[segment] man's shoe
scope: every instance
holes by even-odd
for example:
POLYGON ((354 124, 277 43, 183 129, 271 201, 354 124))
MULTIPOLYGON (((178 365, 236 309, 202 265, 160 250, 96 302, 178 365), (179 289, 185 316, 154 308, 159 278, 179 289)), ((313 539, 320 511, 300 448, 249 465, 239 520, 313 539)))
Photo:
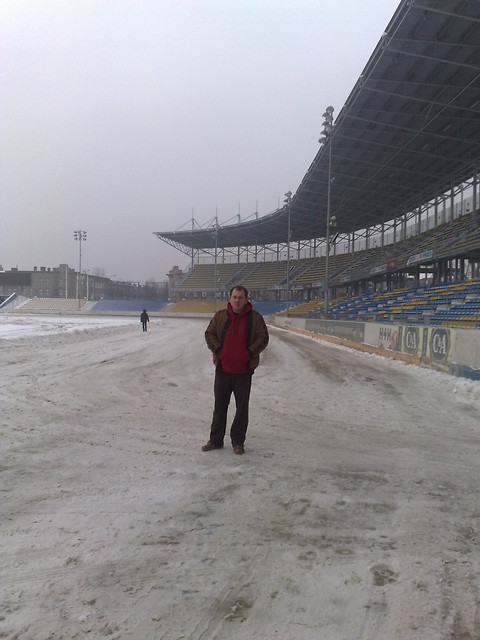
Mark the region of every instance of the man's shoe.
POLYGON ((209 441, 204 445, 202 447, 202 451, 206 452, 211 450, 223 448, 223 444, 218 445, 210 441, 209 441))
POLYGON ((242 445, 235 445, 233 448, 234 453, 238 455, 243 455, 245 452, 244 446, 242 445))

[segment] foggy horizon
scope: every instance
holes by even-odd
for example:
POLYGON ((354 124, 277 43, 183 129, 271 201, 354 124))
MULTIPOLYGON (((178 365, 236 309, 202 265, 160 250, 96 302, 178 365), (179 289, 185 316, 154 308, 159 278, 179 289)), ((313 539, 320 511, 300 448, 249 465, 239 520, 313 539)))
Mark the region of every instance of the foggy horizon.
POLYGON ((49 0, 18 0, 0 5, 0 34, 3 44, 4 79, 1 100, 4 117, 1 124, 2 224, 0 236, 0 265, 5 269, 31 270, 67 264, 77 270, 79 247, 73 231, 86 230, 87 240, 82 243, 82 268, 121 280, 163 281, 174 264, 184 270, 190 258, 159 240, 153 232, 175 230, 194 221, 203 226, 217 215, 220 225, 240 214, 242 221, 258 210, 259 218, 277 209, 288 190, 295 192, 317 152, 325 107, 332 104, 337 116, 399 4, 399 0, 278 1, 229 3, 224 0, 135 2, 131 0, 71 0, 66 4, 49 0))

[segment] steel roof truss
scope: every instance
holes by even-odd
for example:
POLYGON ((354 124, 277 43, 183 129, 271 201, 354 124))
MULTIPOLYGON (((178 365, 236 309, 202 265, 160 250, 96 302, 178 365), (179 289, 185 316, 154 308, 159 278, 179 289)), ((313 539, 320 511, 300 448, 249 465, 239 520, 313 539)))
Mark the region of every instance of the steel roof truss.
POLYGON ((433 137, 458 143, 480 146, 480 140, 464 139, 457 136, 449 136, 438 132, 426 131, 425 128, 420 129, 412 126, 410 127, 403 126, 390 123, 378 123, 378 121, 348 114, 346 118, 357 121, 366 123, 372 125, 377 125, 383 129, 378 132, 380 133, 384 133, 385 129, 392 130, 404 131, 409 133, 416 137, 417 136, 424 135, 429 137, 433 137))
POLYGON ((414 9, 423 10, 429 13, 435 13, 439 14, 446 15, 453 18, 458 18, 477 23, 480 23, 480 18, 478 18, 465 14, 439 9, 438 6, 432 5, 426 5, 416 2, 409 2, 409 8, 414 9))
POLYGON ((472 69, 478 71, 478 65, 474 65, 449 59, 444 57, 428 55, 406 50, 396 49, 389 46, 388 49, 389 53, 394 53, 394 54, 410 56, 420 59, 426 60, 442 64, 449 64, 464 68, 472 69))

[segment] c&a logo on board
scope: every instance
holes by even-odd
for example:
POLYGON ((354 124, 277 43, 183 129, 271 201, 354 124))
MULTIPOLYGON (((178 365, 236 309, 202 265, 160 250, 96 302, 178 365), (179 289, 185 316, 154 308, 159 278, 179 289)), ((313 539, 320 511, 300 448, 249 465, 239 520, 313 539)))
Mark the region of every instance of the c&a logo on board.
POLYGON ((416 355, 418 351, 419 343, 419 331, 417 327, 406 327, 404 335, 404 351, 409 354, 416 355))
POLYGON ((432 330, 430 341, 430 349, 432 358, 438 361, 443 361, 447 359, 449 353, 450 347, 450 332, 446 329, 440 328, 436 328, 432 330))

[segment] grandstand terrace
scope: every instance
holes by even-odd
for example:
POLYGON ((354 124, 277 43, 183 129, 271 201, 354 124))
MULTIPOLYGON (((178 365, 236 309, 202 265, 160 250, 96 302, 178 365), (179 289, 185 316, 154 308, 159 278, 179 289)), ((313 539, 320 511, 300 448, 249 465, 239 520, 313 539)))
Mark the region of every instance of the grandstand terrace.
POLYGON ((27 299, 22 303, 15 307, 15 311, 26 312, 45 312, 49 313, 72 312, 77 312, 88 302, 84 299, 81 300, 60 298, 36 298, 27 299))
POLYGON ((322 144, 295 193, 277 210, 260 218, 257 212, 235 224, 219 225, 217 219, 187 231, 155 232, 158 238, 189 256, 192 265, 187 275, 170 294, 175 298, 225 299, 232 284, 242 283, 250 289, 254 300, 306 302, 328 294, 330 298, 383 294, 401 289, 445 285, 478 277, 480 260, 479 192, 480 140, 480 3, 461 0, 402 0, 334 122, 331 134, 322 144))
POLYGON ((73 314, 85 313, 102 314, 139 314, 144 308, 149 312, 159 312, 166 308, 166 302, 152 300, 134 299, 104 299, 97 301, 83 299, 63 298, 59 297, 53 298, 36 297, 30 298, 22 296, 18 297, 12 295, 13 299, 10 305, 7 300, 0 300, 0 310, 5 311, 19 313, 73 314))
MULTIPOLYGON (((384 290, 413 284, 417 286, 480 276, 480 243, 479 224, 476 215, 466 214, 458 218, 401 241, 380 247, 330 255, 330 283, 333 296, 345 295, 359 295, 369 290, 384 290)), ((175 292, 180 299, 211 297, 216 281, 218 290, 224 300, 232 285, 242 283, 248 288, 254 300, 284 300, 287 264, 286 260, 269 262, 216 264, 211 263, 196 265, 175 292)), ((306 258, 289 262, 292 299, 298 303, 311 298, 318 298, 321 292, 325 274, 326 256, 316 258, 306 258)))
MULTIPOLYGON (((340 298, 331 302, 329 313, 329 318, 333 320, 358 321, 362 322, 369 321, 386 323, 471 328, 480 328, 480 279, 431 286, 424 286, 340 298)), ((315 299, 299 305, 289 311, 289 315, 296 317, 317 318, 323 309, 323 299, 315 299)))

